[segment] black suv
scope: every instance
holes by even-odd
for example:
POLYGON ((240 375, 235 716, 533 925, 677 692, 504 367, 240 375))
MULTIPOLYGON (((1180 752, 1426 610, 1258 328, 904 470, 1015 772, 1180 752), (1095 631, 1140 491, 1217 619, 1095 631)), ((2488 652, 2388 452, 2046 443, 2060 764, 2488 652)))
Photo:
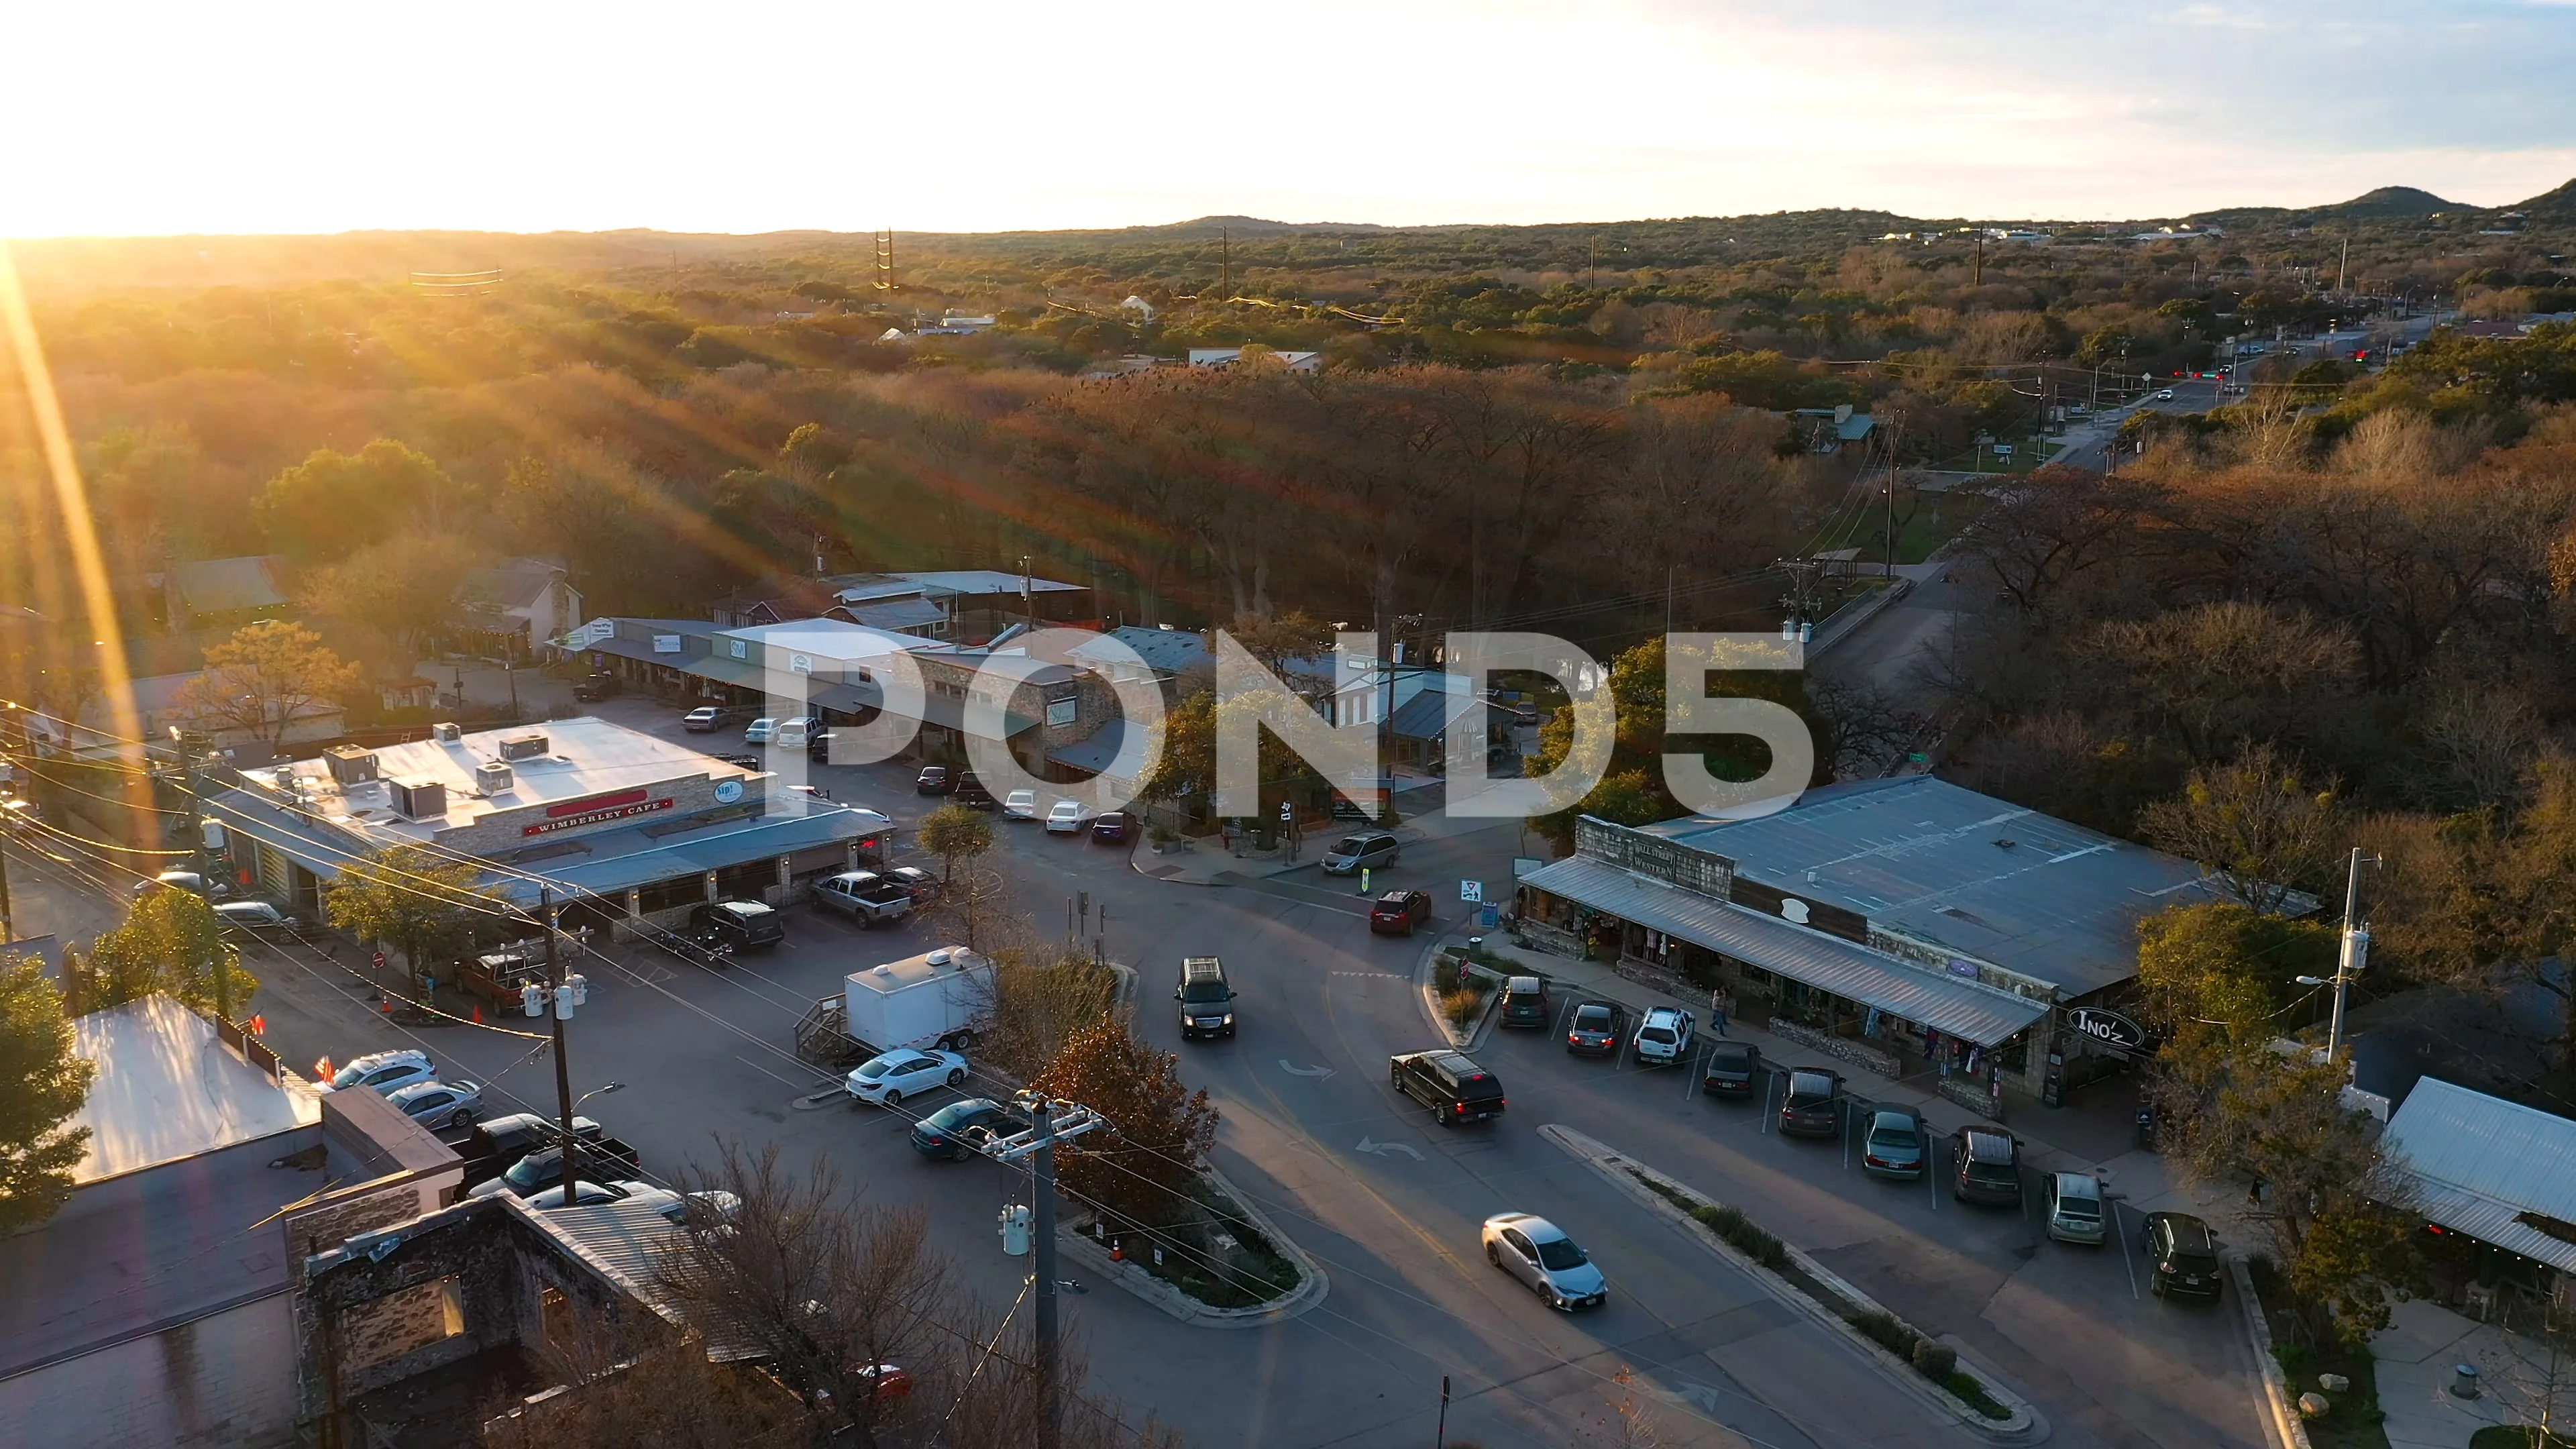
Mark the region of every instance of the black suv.
POLYGON ((1235 1035, 1234 997, 1219 958, 1213 957, 1184 958, 1179 983, 1173 997, 1179 1003, 1178 1018, 1183 1040, 1204 1036, 1231 1038, 1235 1035))
POLYGON ((1784 1135, 1832 1138, 1839 1134, 1844 1100, 1841 1091, 1843 1080, 1838 1073, 1817 1069, 1799 1069, 1788 1073, 1787 1096, 1779 1112, 1778 1129, 1784 1135))
POLYGON ((1444 1126, 1498 1117, 1505 1109, 1506 1100, 1499 1080, 1464 1055, 1453 1050, 1442 1049, 1391 1056, 1391 1081, 1395 1089, 1432 1109, 1444 1126))
POLYGON ((1501 1025, 1548 1028, 1552 1014, 1543 979, 1535 976, 1514 976, 1507 979, 1499 1008, 1501 1025))
POLYGON ((1759 1049, 1749 1043, 1721 1040, 1711 1044, 1705 1057, 1702 1090, 1708 1095, 1750 1098, 1762 1078, 1764 1069, 1759 1049))
POLYGON ((766 949, 780 944, 786 935, 776 909, 756 900, 722 900, 700 904, 690 915, 690 935, 703 946, 729 946, 738 951, 766 949))
POLYGON ((1968 1126, 1952 1134, 1953 1186, 1955 1200, 1992 1206, 2019 1207, 2023 1202, 2017 1140, 2009 1133, 1994 1127, 1968 1126))
POLYGON ((2218 1253, 2223 1244, 2213 1238, 2205 1221, 2187 1213, 2157 1212, 2147 1215, 2141 1236, 2141 1250, 2150 1262, 2150 1290, 2160 1296, 2175 1293, 2215 1298, 2220 1295, 2223 1269, 2218 1253))

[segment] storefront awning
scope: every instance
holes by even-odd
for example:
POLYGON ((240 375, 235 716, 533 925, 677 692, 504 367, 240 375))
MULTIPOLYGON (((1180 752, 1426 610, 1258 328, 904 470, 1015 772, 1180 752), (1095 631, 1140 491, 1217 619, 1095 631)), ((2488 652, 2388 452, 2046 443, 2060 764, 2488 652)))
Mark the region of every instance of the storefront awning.
POLYGON ((1689 942, 1972 1043, 1998 1045, 2047 1013, 2047 1004, 1913 966, 1844 939, 1807 929, 1579 855, 1547 866, 1523 878, 1522 884, 1689 942))

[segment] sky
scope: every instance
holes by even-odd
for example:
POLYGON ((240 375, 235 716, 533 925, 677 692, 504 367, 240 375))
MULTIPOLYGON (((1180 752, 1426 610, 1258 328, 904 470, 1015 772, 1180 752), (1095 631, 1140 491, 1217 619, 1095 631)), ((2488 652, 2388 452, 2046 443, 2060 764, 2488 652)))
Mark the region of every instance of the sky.
POLYGON ((2504 205, 2576 178, 2576 0, 2301 0, 2235 4, 1998 0, 1820 6, 1704 0, 1300 0, 1296 5, 991 0, 570 4, 141 4, 89 0, 0 11, 0 236, 304 233, 363 229, 991 231, 1151 224, 1219 214, 1386 224, 1582 221, 1853 206, 1935 218, 2152 219, 2229 205, 2330 203, 2382 185, 2415 185, 2468 205, 2504 205))

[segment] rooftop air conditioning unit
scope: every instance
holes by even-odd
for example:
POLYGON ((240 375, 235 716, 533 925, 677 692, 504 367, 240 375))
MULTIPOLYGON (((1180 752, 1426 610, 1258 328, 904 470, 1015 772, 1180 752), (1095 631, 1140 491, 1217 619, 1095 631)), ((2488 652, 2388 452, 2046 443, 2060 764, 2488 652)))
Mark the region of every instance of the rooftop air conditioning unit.
POLYGON ((515 777, 509 764, 494 761, 480 764, 476 771, 476 783, 478 791, 487 797, 509 792, 513 787, 515 777))
POLYGON ((437 743, 452 744, 461 742, 461 725, 451 722, 433 724, 433 738, 437 743))
POLYGON ((408 781, 397 779, 388 782, 393 808, 404 819, 415 821, 443 820, 446 813, 445 786, 442 782, 423 780, 408 781))
POLYGON ((540 758, 546 755, 549 749, 549 737, 540 733, 504 738, 499 742, 498 749, 501 761, 515 761, 540 758))
POLYGON ((325 764, 332 778, 344 788, 378 779, 378 757, 374 753, 353 745, 341 745, 325 751, 325 764))

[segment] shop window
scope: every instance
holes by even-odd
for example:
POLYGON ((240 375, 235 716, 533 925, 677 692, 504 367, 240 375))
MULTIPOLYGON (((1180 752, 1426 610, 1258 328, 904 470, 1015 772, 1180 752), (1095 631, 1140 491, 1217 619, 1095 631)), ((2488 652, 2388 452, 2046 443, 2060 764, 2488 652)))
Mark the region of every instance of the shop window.
POLYGON ((541 1289, 541 1326, 546 1342, 561 1351, 570 1351, 573 1346, 574 1324, 570 1303, 561 1290, 548 1286, 541 1289))
POLYGON ((717 872, 717 894, 721 897, 760 897, 777 882, 776 859, 766 857, 759 860, 723 868, 717 872))
POLYGON ((704 878, 696 873, 645 886, 639 890, 638 911, 647 914, 695 904, 705 899, 704 878))

